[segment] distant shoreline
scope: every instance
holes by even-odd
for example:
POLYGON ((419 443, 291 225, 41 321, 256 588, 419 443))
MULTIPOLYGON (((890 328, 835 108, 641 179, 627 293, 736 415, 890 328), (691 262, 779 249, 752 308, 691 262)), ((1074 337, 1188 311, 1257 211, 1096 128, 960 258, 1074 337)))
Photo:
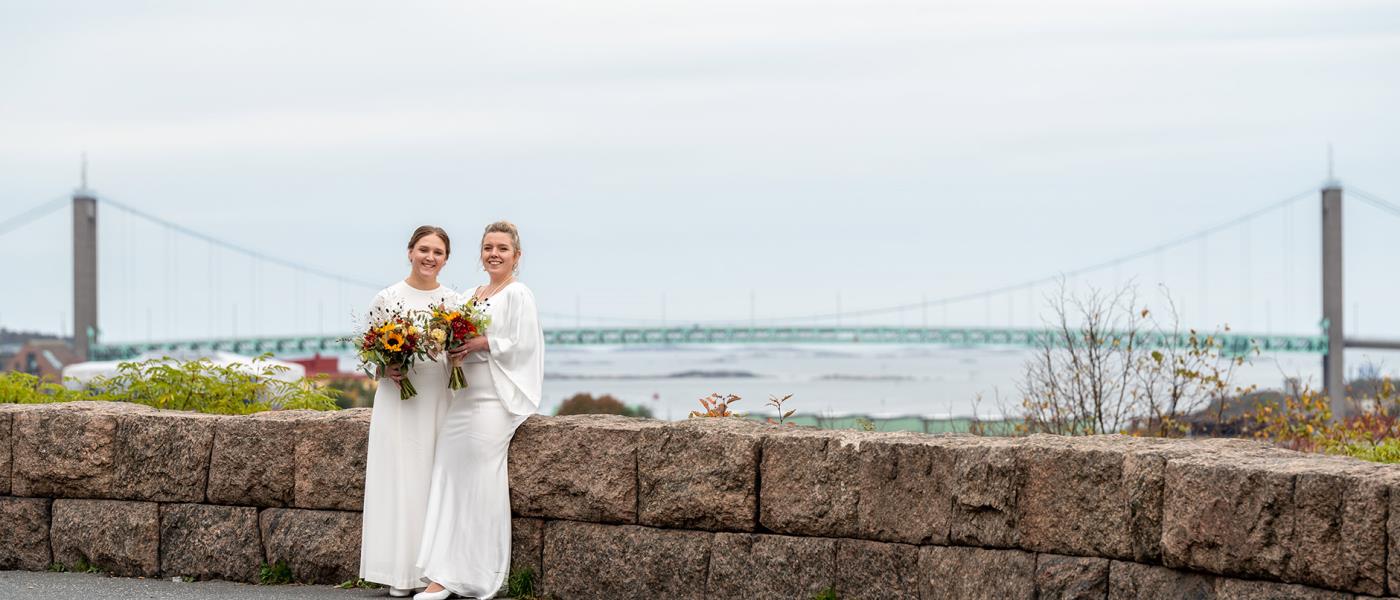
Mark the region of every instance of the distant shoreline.
POLYGON ((671 379, 754 379, 763 377, 750 371, 738 370, 688 370, 662 375, 592 375, 558 374, 546 373, 545 379, 554 380, 648 380, 671 379))
POLYGON ((837 374, 829 374, 817 377, 816 381, 917 381, 917 377, 906 375, 859 375, 837 374))

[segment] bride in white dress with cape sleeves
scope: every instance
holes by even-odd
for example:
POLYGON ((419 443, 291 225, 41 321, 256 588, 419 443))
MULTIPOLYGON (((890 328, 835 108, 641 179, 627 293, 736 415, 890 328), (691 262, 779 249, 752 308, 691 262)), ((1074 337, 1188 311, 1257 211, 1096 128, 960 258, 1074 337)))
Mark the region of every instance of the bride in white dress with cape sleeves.
MULTIPOLYGON (((368 443, 359 576, 364 580, 389 586, 391 597, 406 597, 422 586, 422 571, 414 564, 424 524, 437 432, 448 403, 447 368, 443 362, 419 361, 406 373, 390 372, 382 379, 374 397, 368 443), (401 401, 398 381, 406 375, 417 389, 417 395, 401 401)), ((420 311, 457 298, 457 294, 436 280, 450 253, 450 240, 441 228, 426 226, 417 228, 409 242, 410 276, 377 294, 370 313, 388 310, 420 311)))
POLYGON ((519 233, 511 223, 499 222, 488 226, 482 240, 481 260, 492 281, 472 291, 491 319, 484 337, 474 338, 452 356, 461 361, 468 387, 455 391, 439 431, 423 537, 417 563, 430 585, 415 600, 442 600, 452 593, 471 598, 491 599, 501 588, 510 570, 511 516, 506 455, 516 428, 538 409, 542 393, 544 340, 532 291, 513 277, 520 255, 519 233))

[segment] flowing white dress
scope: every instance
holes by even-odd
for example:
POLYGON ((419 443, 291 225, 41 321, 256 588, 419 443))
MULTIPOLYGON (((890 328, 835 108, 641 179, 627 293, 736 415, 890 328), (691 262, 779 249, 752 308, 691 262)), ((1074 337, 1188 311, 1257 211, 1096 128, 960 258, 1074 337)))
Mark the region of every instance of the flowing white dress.
MULTIPOLYGON (((449 392, 447 388, 448 371, 445 362, 418 361, 408 374, 418 393, 410 399, 400 401, 398 385, 386 378, 381 380, 374 399, 369 432, 362 526, 362 541, 359 576, 367 581, 404 589, 421 587, 422 572, 414 562, 422 536, 438 429, 447 408, 449 392)), ((401 281, 377 294, 372 309, 401 306, 405 310, 426 310, 439 303, 454 303, 459 296, 445 285, 431 291, 418 290, 401 281)))
POLYGON ((454 393, 439 433, 424 533, 418 561, 426 582, 433 581, 461 596, 486 599, 494 596, 510 572, 511 516, 506 457, 514 431, 528 416, 538 410, 542 391, 544 342, 533 295, 525 285, 515 281, 489 299, 486 311, 493 320, 486 330, 490 351, 469 354, 463 366, 467 387, 454 393))

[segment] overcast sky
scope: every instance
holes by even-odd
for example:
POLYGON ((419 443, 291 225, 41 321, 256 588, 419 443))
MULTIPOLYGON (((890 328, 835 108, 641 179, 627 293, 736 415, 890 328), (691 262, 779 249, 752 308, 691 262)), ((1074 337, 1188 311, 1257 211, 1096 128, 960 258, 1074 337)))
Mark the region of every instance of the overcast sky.
MULTIPOLYGON (((413 226, 435 222, 452 232, 457 251, 442 279, 463 288, 481 281, 472 250, 485 223, 504 217, 520 224, 525 252, 522 273, 547 313, 666 320, 743 319, 858 310, 952 296, 1055 274, 1173 239, 1320 185, 1331 142, 1342 182, 1400 203, 1400 2, 1355 0, 989 1, 782 0, 345 2, 9 2, 0 9, 0 220, 72 191, 86 150, 91 186, 104 196, 241 245, 385 285, 407 274, 402 247, 413 226)), ((292 276, 103 208, 100 319, 108 340, 336 331, 375 291, 292 276)), ((1288 209, 1174 251, 1104 271, 1095 282, 1166 283, 1193 324, 1312 333, 1318 319, 1317 199, 1311 195, 1288 209)), ((0 326, 55 331, 71 312, 69 212, 59 211, 0 238, 4 268, 0 326)), ((1348 307, 1367 336, 1400 336, 1395 269, 1400 218, 1348 200, 1348 307)), ((1030 325, 1041 288, 928 311, 929 323, 1030 325)), ((887 322, 920 323, 922 310, 884 316, 887 322)))

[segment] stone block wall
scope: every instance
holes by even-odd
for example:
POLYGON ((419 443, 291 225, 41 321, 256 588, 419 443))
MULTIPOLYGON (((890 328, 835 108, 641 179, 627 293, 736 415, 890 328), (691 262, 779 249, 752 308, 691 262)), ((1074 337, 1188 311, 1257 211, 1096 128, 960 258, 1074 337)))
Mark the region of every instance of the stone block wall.
MULTIPOLYGON (((830 588, 841 598, 1368 598, 1400 594, 1400 468, 1347 459, 1299 454, 1241 440, 1168 441, 1119 436, 999 438, 783 429, 737 419, 702 419, 671 423, 606 416, 532 417, 516 433, 510 456, 514 567, 534 570, 539 590, 556 598, 809 598, 830 588)), ((357 574, 368 408, 335 412, 288 411, 238 417, 192 415, 128 405, 85 402, 42 406, 0 406, 0 569, 42 569, 53 563, 94 565, 112 574, 254 581, 262 564, 286 561, 299 582, 340 583, 357 574)))
POLYGON ((334 412, 291 411, 232 417, 155 410, 144 406, 118 403, 78 402, 48 405, 0 405, 0 568, 39 570, 56 563, 70 568, 87 564, 114 575, 152 577, 178 576, 256 582, 262 565, 285 559, 297 581, 340 584, 358 574, 360 518, 369 409, 334 412))

